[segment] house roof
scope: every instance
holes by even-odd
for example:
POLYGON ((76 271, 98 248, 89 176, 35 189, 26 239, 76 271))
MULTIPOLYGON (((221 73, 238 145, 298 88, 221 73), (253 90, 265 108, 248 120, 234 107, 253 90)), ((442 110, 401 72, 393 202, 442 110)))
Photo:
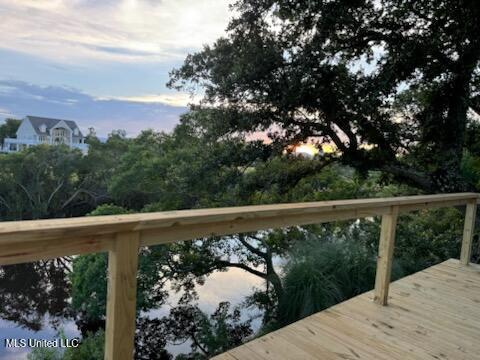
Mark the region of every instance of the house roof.
POLYGON ((79 132, 79 137, 83 136, 80 130, 74 121, 61 119, 48 118, 32 116, 26 116, 26 120, 27 118, 31 123, 36 133, 40 135, 41 134, 45 134, 40 131, 40 127, 43 123, 46 127, 47 133, 49 132, 51 128, 52 128, 60 122, 64 122, 72 131, 78 128, 79 132))

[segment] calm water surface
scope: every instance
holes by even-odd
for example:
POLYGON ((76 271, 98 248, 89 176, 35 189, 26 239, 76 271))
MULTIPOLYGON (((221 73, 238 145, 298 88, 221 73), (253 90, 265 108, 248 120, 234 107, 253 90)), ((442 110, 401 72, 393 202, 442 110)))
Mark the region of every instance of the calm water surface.
MULTIPOLYGON (((210 314, 214 312, 220 302, 225 301, 229 301, 233 306, 237 305, 243 301, 245 296, 249 295, 254 287, 264 287, 264 281, 240 269, 232 268, 225 272, 217 272, 208 277, 204 286, 198 287, 199 299, 199 307, 205 312, 210 314)), ((5 338, 18 338, 53 339, 57 338, 57 330, 53 329, 46 320, 44 326, 40 331, 36 332, 23 328, 12 322, 0 320, 0 360, 19 360, 26 359, 30 350, 26 349, 19 349, 5 348, 5 338)), ((168 304, 159 309, 150 311, 148 315, 152 317, 161 317, 169 314, 170 304, 173 306, 177 305, 178 295, 173 292, 168 300, 168 304)), ((79 332, 73 321, 65 321, 60 326, 63 330, 67 338, 73 338, 79 336, 79 332)), ((171 345, 167 346, 168 351, 175 355, 189 352, 189 343, 179 345, 171 345)), ((250 316, 258 314, 254 309, 241 315, 246 319, 250 316)), ((255 331, 259 328, 261 320, 257 319, 252 324, 255 331)))

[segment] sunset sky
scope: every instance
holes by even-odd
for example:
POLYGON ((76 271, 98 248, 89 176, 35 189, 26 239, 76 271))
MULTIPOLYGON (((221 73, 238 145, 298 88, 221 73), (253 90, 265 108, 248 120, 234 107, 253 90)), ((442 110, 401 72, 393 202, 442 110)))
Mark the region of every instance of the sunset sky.
POLYGON ((113 129, 124 129, 132 135, 145 128, 170 130, 189 101, 188 95, 169 90, 165 87, 170 69, 181 65, 186 55, 210 43, 223 34, 231 14, 228 9, 229 1, 219 0, 0 0, 0 110, 0 120, 9 116, 23 117, 27 114, 41 116, 66 118, 76 120, 82 128, 94 126, 102 137, 113 129))

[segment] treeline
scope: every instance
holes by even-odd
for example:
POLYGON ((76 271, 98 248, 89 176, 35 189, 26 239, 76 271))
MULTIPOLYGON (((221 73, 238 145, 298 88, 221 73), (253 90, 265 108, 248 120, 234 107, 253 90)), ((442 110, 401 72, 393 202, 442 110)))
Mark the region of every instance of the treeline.
MULTIPOLYGON (((63 147, 35 147, 16 154, 0 155, 0 215, 3 220, 15 220, 224 206, 480 190, 480 37, 480 5, 471 1, 392 0, 349 2, 341 1, 239 0, 225 36, 194 54, 189 55, 181 67, 172 71, 169 87, 188 91, 201 88, 204 95, 201 105, 193 106, 171 134, 144 131, 134 139, 127 139, 122 132, 113 133, 105 143, 89 137, 90 150, 87 157, 63 147), (336 151, 308 159, 285 154, 289 146, 311 140, 331 146, 336 151), (270 142, 246 141, 248 136, 260 131, 268 134, 270 142)), ((378 219, 291 228, 192 241, 143 249, 140 257, 138 314, 164 305, 168 296, 167 283, 182 293, 179 304, 164 318, 154 320, 139 315, 136 348, 137 359, 170 358, 168 351, 158 351, 169 343, 190 341, 192 351, 179 359, 205 358, 236 345, 252 334, 251 322, 240 317, 238 308, 222 303, 214 314, 204 314, 198 309, 196 289, 211 273, 236 267, 260 278, 266 286, 251 293, 241 306, 254 306, 262 310, 262 333, 279 327, 372 287, 378 235, 378 219)), ((99 359, 105 310, 106 256, 99 254, 5 268, 0 273, 0 316, 32 328, 39 327, 42 315, 72 316, 83 333, 82 348, 57 357, 99 359)), ((401 216, 397 237, 395 276, 408 273, 458 254, 462 216, 455 208, 401 216)), ((475 234, 474 260, 478 262, 478 238, 475 234)))
MULTIPOLYGON (((215 137, 208 128, 209 112, 192 111, 183 117, 172 133, 143 132, 135 138, 127 138, 122 131, 113 132, 105 142, 89 137, 90 150, 87 156, 65 146, 36 146, 19 153, 0 155, 1 220, 16 220, 79 216, 88 216, 181 209, 417 194, 419 190, 391 180, 380 172, 361 173, 338 162, 334 153, 307 158, 286 152, 259 141, 247 141, 241 136, 215 137)), ((138 285, 137 359, 171 358, 167 350, 157 351, 169 344, 189 341, 192 345, 191 353, 177 358, 204 358, 238 345, 253 334, 251 320, 240 317, 242 308, 254 307, 262 310, 263 324, 260 334, 284 325, 367 290, 373 286, 377 243, 379 229, 378 219, 355 221, 282 229, 217 238, 209 238, 141 249, 138 285), (253 291, 238 308, 227 303, 221 303, 214 314, 205 314, 198 308, 196 288, 211 274, 231 267, 240 268, 262 279, 266 286, 253 291), (154 320, 139 315, 166 304, 170 289, 166 283, 182 294, 179 303, 171 309, 169 316, 154 320), (283 266, 274 265, 280 258, 283 266)), ((83 334, 82 348, 54 355, 65 359, 100 358, 105 317, 107 257, 104 253, 8 267, 0 273, 2 317, 32 329, 39 329, 47 312, 53 324, 61 317, 72 317, 83 334)), ((398 277, 451 257, 458 257, 462 216, 455 208, 402 216, 399 223, 394 276, 398 277)), ((466 154, 464 172, 477 181, 477 158, 466 154)), ((45 358, 45 354, 35 351, 31 359, 45 358)))

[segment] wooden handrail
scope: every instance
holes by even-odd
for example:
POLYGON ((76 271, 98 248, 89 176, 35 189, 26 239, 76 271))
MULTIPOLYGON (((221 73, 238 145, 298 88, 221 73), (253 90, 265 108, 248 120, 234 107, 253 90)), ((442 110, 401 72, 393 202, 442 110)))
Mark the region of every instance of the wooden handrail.
POLYGON ((328 201, 300 203, 189 210, 123 215, 25 221, 0 222, 0 265, 11 264, 85 253, 108 251, 118 232, 139 232, 141 247, 213 235, 224 235, 265 229, 360 218, 388 214, 392 206, 399 207, 399 213, 429 208, 465 205, 469 201, 478 201, 479 195, 475 193, 429 195, 383 198, 328 201))
POLYGON ((480 198, 478 193, 448 194, 328 201, 301 203, 174 211, 154 213, 11 222, 0 222, 0 266, 65 256, 108 251, 109 257, 105 360, 132 359, 133 353, 138 252, 140 247, 211 236, 225 235, 269 229, 375 216, 382 216, 382 222, 375 288, 375 301, 383 306, 387 304, 395 236, 395 230, 398 214, 423 209, 467 205, 460 263, 469 265, 477 204, 480 198))

